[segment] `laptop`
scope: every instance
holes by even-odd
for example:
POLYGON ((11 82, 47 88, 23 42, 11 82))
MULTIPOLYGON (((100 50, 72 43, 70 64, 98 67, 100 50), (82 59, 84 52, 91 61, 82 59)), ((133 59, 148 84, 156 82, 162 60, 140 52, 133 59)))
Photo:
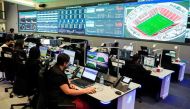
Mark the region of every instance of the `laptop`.
POLYGON ((85 88, 93 85, 95 82, 98 72, 99 71, 89 68, 85 67, 84 70, 83 74, 82 74, 81 78, 77 79, 71 81, 71 83, 76 85, 77 86, 81 88, 85 88))

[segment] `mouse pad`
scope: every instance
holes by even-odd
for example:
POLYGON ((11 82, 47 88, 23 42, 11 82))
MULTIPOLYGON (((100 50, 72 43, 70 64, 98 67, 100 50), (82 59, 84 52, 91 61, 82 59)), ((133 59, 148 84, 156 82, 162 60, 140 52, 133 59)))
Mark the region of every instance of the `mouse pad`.
POLYGON ((115 88, 123 92, 125 92, 129 90, 128 85, 124 85, 121 83, 119 83, 115 88))

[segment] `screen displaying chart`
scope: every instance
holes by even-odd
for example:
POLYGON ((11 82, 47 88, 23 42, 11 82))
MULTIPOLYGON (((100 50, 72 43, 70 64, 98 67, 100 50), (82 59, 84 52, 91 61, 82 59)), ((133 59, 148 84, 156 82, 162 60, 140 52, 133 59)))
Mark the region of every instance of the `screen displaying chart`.
POLYGON ((19 31, 25 32, 29 31, 27 32, 35 32, 36 30, 36 26, 37 20, 36 15, 36 11, 32 11, 30 12, 19 12, 19 23, 18 28, 19 26, 19 31))
POLYGON ((37 32, 45 32, 54 33, 58 33, 58 17, 59 11, 57 10, 49 10, 47 11, 37 11, 37 32))
POLYGON ((85 34, 88 35, 105 36, 119 37, 123 37, 123 30, 124 12, 124 8, 122 4, 118 4, 120 5, 103 5, 91 7, 86 7, 85 12, 85 18, 86 22, 85 29, 85 34))
POLYGON ((80 7, 82 8, 72 8, 59 10, 59 25, 58 25, 59 27, 58 31, 59 33, 74 34, 85 34, 84 25, 85 25, 84 12, 84 8, 80 7))

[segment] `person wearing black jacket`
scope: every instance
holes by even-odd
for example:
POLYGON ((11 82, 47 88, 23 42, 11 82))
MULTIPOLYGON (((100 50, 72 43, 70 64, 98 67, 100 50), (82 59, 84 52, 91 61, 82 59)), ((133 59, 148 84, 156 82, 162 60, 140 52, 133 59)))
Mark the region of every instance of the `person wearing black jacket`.
POLYGON ((145 69, 142 64, 139 63, 140 59, 139 54, 138 56, 137 54, 133 56, 132 60, 125 63, 125 65, 122 70, 122 76, 127 76, 133 79, 131 80, 136 83, 141 84, 141 89, 137 90, 137 94, 139 91, 139 95, 141 95, 149 88, 149 84, 151 79, 151 74, 150 76, 151 71, 145 69))
MULTIPOLYGON (((72 103, 76 104, 76 109, 88 109, 90 108, 87 102, 80 100, 82 99, 76 96, 79 95, 90 93, 95 93, 95 89, 94 87, 90 87, 83 89, 77 90, 75 85, 71 84, 68 79, 66 74, 64 72, 68 65, 70 58, 67 54, 61 53, 63 54, 59 54, 57 58, 57 63, 47 72, 45 76, 47 86, 48 97, 49 101, 55 101, 55 104, 59 103, 59 101, 61 102, 72 103)), ((52 107, 53 109, 57 109, 56 107, 52 107)))
POLYGON ((42 64, 40 60, 40 51, 38 47, 32 47, 29 52, 29 56, 27 60, 26 61, 26 71, 28 79, 28 86, 31 88, 27 88, 34 91, 38 90, 38 74, 41 68, 42 64))

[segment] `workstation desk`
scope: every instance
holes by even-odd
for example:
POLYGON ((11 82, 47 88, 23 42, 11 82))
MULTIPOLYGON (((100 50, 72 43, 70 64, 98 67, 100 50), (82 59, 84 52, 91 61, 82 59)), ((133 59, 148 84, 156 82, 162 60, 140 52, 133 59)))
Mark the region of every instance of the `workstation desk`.
MULTIPOLYGON (((119 91, 118 89, 114 88, 112 87, 114 86, 107 86, 96 82, 93 86, 94 87, 97 89, 97 92, 93 94, 88 94, 90 98, 91 97, 95 98, 95 99, 100 101, 102 103, 108 103, 116 99, 117 99, 117 109, 134 109, 136 94, 136 89, 141 87, 141 85, 133 82, 130 82, 128 86, 128 90, 125 92, 120 91, 121 92, 121 95, 116 94, 116 91, 119 91)), ((84 68, 82 67, 80 67, 80 71, 78 72, 82 72, 84 68)), ((80 75, 78 76, 76 77, 78 77, 82 76, 80 75)), ((79 88, 78 88, 79 90, 81 89, 79 88)))

